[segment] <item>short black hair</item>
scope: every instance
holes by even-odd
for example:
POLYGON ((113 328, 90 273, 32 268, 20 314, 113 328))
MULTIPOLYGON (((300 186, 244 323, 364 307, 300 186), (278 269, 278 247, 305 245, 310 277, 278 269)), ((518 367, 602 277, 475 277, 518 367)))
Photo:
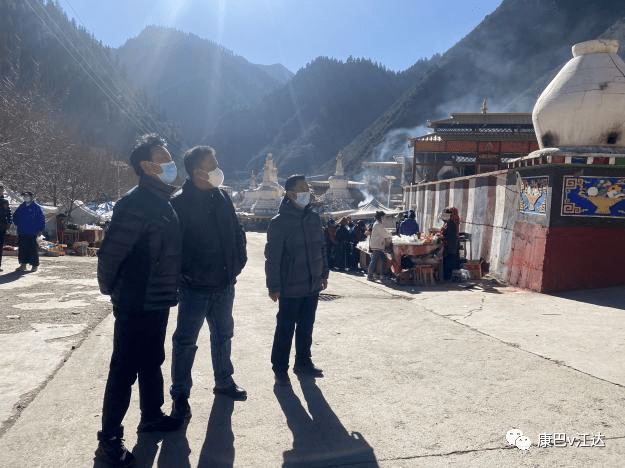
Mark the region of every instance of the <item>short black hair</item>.
POLYGON ((130 157, 130 163, 137 175, 141 176, 144 172, 140 164, 143 161, 152 161, 152 151, 155 147, 159 147, 167 148, 167 143, 165 139, 157 134, 151 133, 153 134, 145 134, 138 138, 132 151, 130 157))
POLYGON ((409 213, 409 218, 411 219, 415 219, 416 217, 415 211, 414 210, 410 210, 409 213))
POLYGON ((385 215, 384 211, 376 211, 375 214, 374 218, 377 220, 381 220, 385 215))
POLYGON ((213 147, 206 145, 199 145, 187 150, 184 154, 184 163, 185 169, 189 177, 190 177, 194 169, 197 168, 201 161, 202 161, 209 155, 215 157, 216 153, 215 149, 213 147))
POLYGON ((301 174, 294 174, 296 175, 292 175, 286 179, 284 187, 286 191, 293 191, 296 185, 300 180, 304 180, 305 182, 305 176, 301 174))

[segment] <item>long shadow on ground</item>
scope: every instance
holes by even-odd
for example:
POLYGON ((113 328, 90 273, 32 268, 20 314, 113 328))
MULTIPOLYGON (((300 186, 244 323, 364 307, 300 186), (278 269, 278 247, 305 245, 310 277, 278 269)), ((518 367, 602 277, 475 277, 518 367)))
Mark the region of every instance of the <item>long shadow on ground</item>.
POLYGON ((307 468, 356 465, 371 468, 379 466, 372 447, 365 440, 362 435, 356 432, 349 433, 332 410, 321 391, 316 384, 314 378, 300 378, 300 383, 309 412, 305 410, 291 386, 274 386, 274 393, 287 419, 287 423, 293 435, 293 449, 283 452, 283 468, 307 468))
POLYGON ((625 286, 614 286, 614 287, 595 289, 582 290, 566 292, 555 294, 553 296, 576 301, 583 302, 595 305, 625 310, 625 286))

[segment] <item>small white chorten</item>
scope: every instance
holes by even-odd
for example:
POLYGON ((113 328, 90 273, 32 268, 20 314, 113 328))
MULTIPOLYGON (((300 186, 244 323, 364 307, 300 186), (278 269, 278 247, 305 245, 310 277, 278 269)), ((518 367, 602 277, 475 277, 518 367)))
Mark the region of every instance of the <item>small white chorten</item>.
MULTIPOLYGON (((241 211, 252 213, 257 216, 274 216, 277 212, 284 195, 284 188, 278 182, 277 167, 274 162, 271 153, 268 152, 263 170, 263 179, 260 185, 256 188, 252 189, 250 183, 250 190, 244 191, 244 198, 239 207, 241 211)), ((253 182, 255 185, 256 181, 254 174, 253 182)))
POLYGON ((330 177, 328 181, 329 187, 327 191, 321 196, 320 200, 325 207, 326 211, 334 211, 345 210, 353 208, 354 200, 349 190, 349 180, 344 176, 343 156, 341 152, 338 152, 336 159, 336 166, 335 175, 330 177))

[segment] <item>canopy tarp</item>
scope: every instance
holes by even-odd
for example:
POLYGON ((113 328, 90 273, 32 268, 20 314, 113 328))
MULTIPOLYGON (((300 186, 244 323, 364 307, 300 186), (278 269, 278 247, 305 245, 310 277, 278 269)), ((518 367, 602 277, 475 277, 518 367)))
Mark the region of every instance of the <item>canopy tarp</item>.
POLYGON ((338 222, 343 217, 350 216, 354 221, 361 220, 371 220, 374 218, 376 211, 382 211, 386 214, 384 223, 385 227, 394 227, 395 222, 394 217, 401 211, 399 210, 391 209, 379 202, 376 198, 372 198, 372 199, 355 209, 332 212, 326 212, 321 215, 324 220, 331 218, 338 222))

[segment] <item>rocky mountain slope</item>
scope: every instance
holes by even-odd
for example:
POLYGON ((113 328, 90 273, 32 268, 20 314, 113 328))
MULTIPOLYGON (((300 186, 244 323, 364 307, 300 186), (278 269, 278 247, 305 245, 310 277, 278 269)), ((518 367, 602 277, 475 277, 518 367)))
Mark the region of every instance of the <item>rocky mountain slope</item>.
POLYGON ((354 139, 343 151, 347 170, 352 173, 359 173, 362 161, 387 157, 392 153, 408 153, 406 138, 397 138, 398 133, 407 135, 410 129, 423 126, 427 120, 445 117, 452 112, 477 112, 484 98, 488 98, 491 111, 531 112, 536 99, 563 64, 571 58, 571 46, 576 43, 599 37, 614 37, 623 40, 624 32, 625 2, 603 0, 588 3, 569 0, 504 0, 500 6, 469 34, 443 55, 438 62, 371 125, 354 139), (380 154, 380 147, 386 148, 384 154, 380 154))
POLYGON ((116 55, 127 70, 128 76, 144 89, 166 115, 180 128, 183 140, 189 145, 198 143, 215 125, 220 116, 233 109, 251 106, 258 103, 262 97, 284 85, 293 75, 282 65, 261 66, 253 64, 216 43, 174 29, 155 26, 149 26, 137 37, 129 40, 116 51, 116 55))

